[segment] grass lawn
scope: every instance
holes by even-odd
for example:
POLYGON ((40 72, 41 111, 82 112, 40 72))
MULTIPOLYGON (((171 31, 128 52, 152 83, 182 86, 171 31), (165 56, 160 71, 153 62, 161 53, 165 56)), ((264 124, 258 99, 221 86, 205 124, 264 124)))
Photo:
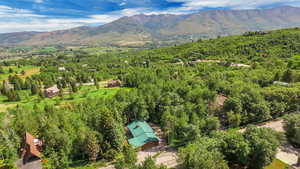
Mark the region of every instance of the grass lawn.
POLYGON ((107 47, 98 47, 94 48, 86 48, 82 50, 88 53, 97 55, 98 54, 102 54, 114 52, 127 52, 133 49, 127 48, 123 48, 107 47))
POLYGON ((131 90, 128 88, 104 88, 96 89, 96 87, 94 86, 82 86, 80 90, 76 93, 70 94, 72 95, 65 95, 63 100, 62 101, 61 98, 57 97, 52 98, 52 100, 54 99, 58 100, 55 102, 59 102, 61 100, 60 104, 60 105, 64 105, 70 103, 77 103, 88 99, 107 98, 112 97, 120 90, 131 90))
POLYGON ((41 73, 40 72, 40 68, 38 67, 32 67, 34 68, 29 68, 24 70, 25 72, 25 74, 24 75, 20 75, 21 78, 26 79, 24 78, 29 77, 33 75, 41 73))
POLYGON ((16 66, 3 66, 3 68, 5 72, 4 74, 0 74, 0 81, 8 79, 9 75, 13 75, 17 74, 20 75, 21 78, 25 78, 31 76, 35 74, 38 74, 40 72, 40 68, 35 66, 24 66, 19 68, 16 66), (15 71, 13 73, 9 73, 9 68, 11 68, 15 71), (25 71, 25 75, 21 75, 20 73, 23 69, 25 71))
POLYGON ((283 162, 277 159, 273 159, 275 160, 268 166, 263 169, 288 169, 290 166, 287 164, 286 164, 283 162))
POLYGON ((77 161, 79 162, 75 162, 69 169, 97 169, 101 167, 105 167, 107 165, 105 165, 106 163, 102 161, 101 161, 94 163, 89 163, 85 161, 77 161))
POLYGON ((0 104, 0 113, 6 112, 9 108, 12 108, 16 106, 16 104, 0 104))
POLYGON ((77 93, 67 94, 62 98, 58 97, 40 99, 37 95, 33 96, 30 95, 30 91, 19 91, 19 94, 21 98, 21 101, 17 102, 8 102, 6 96, 1 96, 0 94, 0 112, 6 112, 8 108, 12 108, 16 106, 17 105, 29 106, 29 107, 33 108, 36 103, 39 107, 43 107, 46 105, 53 105, 57 106, 61 105, 65 105, 69 103, 75 103, 86 100, 86 99, 90 98, 94 99, 101 98, 106 98, 114 96, 119 90, 131 90, 128 88, 102 88, 98 89, 97 90, 95 86, 82 86, 78 92, 77 93))
POLYGON ((58 51, 56 48, 52 47, 45 47, 47 48, 36 49, 32 51, 33 54, 48 53, 53 53, 58 51))

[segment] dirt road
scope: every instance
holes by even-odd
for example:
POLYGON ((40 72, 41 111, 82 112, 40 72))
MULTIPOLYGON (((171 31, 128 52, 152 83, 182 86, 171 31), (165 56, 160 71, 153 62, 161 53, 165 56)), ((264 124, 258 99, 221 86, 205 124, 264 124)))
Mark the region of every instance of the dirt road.
MULTIPOLYGON (((295 167, 298 161, 298 156, 300 152, 300 150, 296 148, 289 144, 282 146, 278 151, 277 155, 276 153, 276 158, 290 165, 295 167)), ((264 123, 257 125, 259 127, 263 127, 270 128, 276 131, 281 132, 285 132, 284 127, 283 120, 274 120, 276 121, 272 121, 264 123)), ((244 132, 245 130, 246 129, 242 129, 238 131, 244 132)))

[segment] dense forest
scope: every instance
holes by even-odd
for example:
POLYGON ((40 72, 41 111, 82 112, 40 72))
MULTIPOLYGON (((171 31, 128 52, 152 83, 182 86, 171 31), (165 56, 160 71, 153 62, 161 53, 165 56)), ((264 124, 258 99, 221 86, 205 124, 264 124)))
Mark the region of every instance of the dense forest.
POLYGON ((1 97, 6 97, 5 104, 18 103, 5 113, 0 113, 0 167, 7 169, 12 168, 19 155, 19 149, 23 135, 27 131, 42 139, 44 143, 43 148, 43 164, 45 169, 53 169, 72 168, 77 162, 116 161, 116 168, 145 169, 166 168, 162 166, 155 166, 153 160, 149 157, 143 164, 135 165, 136 153, 133 148, 124 144, 126 137, 124 126, 134 120, 144 120, 160 126, 166 135, 168 144, 178 150, 182 169, 219 169, 238 168, 261 169, 271 163, 279 146, 288 140, 296 146, 300 146, 300 119, 298 114, 300 107, 300 29, 287 29, 267 32, 249 32, 239 36, 231 36, 208 40, 200 40, 196 42, 162 48, 136 51, 93 54, 83 51, 68 55, 63 52, 55 53, 55 57, 41 57, 34 59, 22 59, 14 61, 4 61, 0 63, 0 74, 10 73, 0 86, 1 90, 1 97), (102 90, 99 82, 111 79, 120 80, 123 85, 115 93, 106 97, 90 97, 85 92, 83 99, 77 100, 76 94, 83 88, 85 83, 93 83, 95 90, 102 90), (281 117, 285 119, 286 136, 267 128, 257 128, 253 125, 281 117), (55 85, 67 93, 61 92, 54 102, 46 102, 42 89, 47 88, 55 85), (22 67, 31 65, 40 68, 40 73, 21 78, 25 73, 22 67), (221 98, 225 98, 221 105, 216 103, 221 98), (32 98, 36 98, 31 103, 24 103, 32 98), (240 132, 239 128, 246 128, 245 132, 240 132))

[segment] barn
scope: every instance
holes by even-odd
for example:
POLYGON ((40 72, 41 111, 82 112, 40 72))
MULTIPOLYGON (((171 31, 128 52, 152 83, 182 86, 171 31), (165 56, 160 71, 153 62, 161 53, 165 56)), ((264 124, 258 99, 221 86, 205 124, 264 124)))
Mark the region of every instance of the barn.
POLYGON ((128 143, 134 147, 136 148, 140 148, 143 150, 145 150, 155 146, 159 145, 159 140, 152 128, 151 128, 147 122, 143 121, 134 121, 128 125, 127 128, 130 135, 130 139, 128 139, 128 143))

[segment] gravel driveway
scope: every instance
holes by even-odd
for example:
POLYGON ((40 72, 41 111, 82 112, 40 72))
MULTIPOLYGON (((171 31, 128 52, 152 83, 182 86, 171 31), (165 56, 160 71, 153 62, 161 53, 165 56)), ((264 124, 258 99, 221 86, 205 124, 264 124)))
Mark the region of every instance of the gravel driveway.
MULTIPOLYGON (((295 167, 298 162, 298 157, 300 150, 296 148, 289 144, 288 144, 281 147, 276 155, 276 158, 290 165, 295 167)), ((263 127, 270 128, 276 131, 281 132, 285 132, 284 127, 283 120, 275 120, 277 121, 272 121, 264 123, 257 125, 259 127, 263 127)), ((245 130, 246 129, 241 129, 240 132, 244 132, 245 130)))

